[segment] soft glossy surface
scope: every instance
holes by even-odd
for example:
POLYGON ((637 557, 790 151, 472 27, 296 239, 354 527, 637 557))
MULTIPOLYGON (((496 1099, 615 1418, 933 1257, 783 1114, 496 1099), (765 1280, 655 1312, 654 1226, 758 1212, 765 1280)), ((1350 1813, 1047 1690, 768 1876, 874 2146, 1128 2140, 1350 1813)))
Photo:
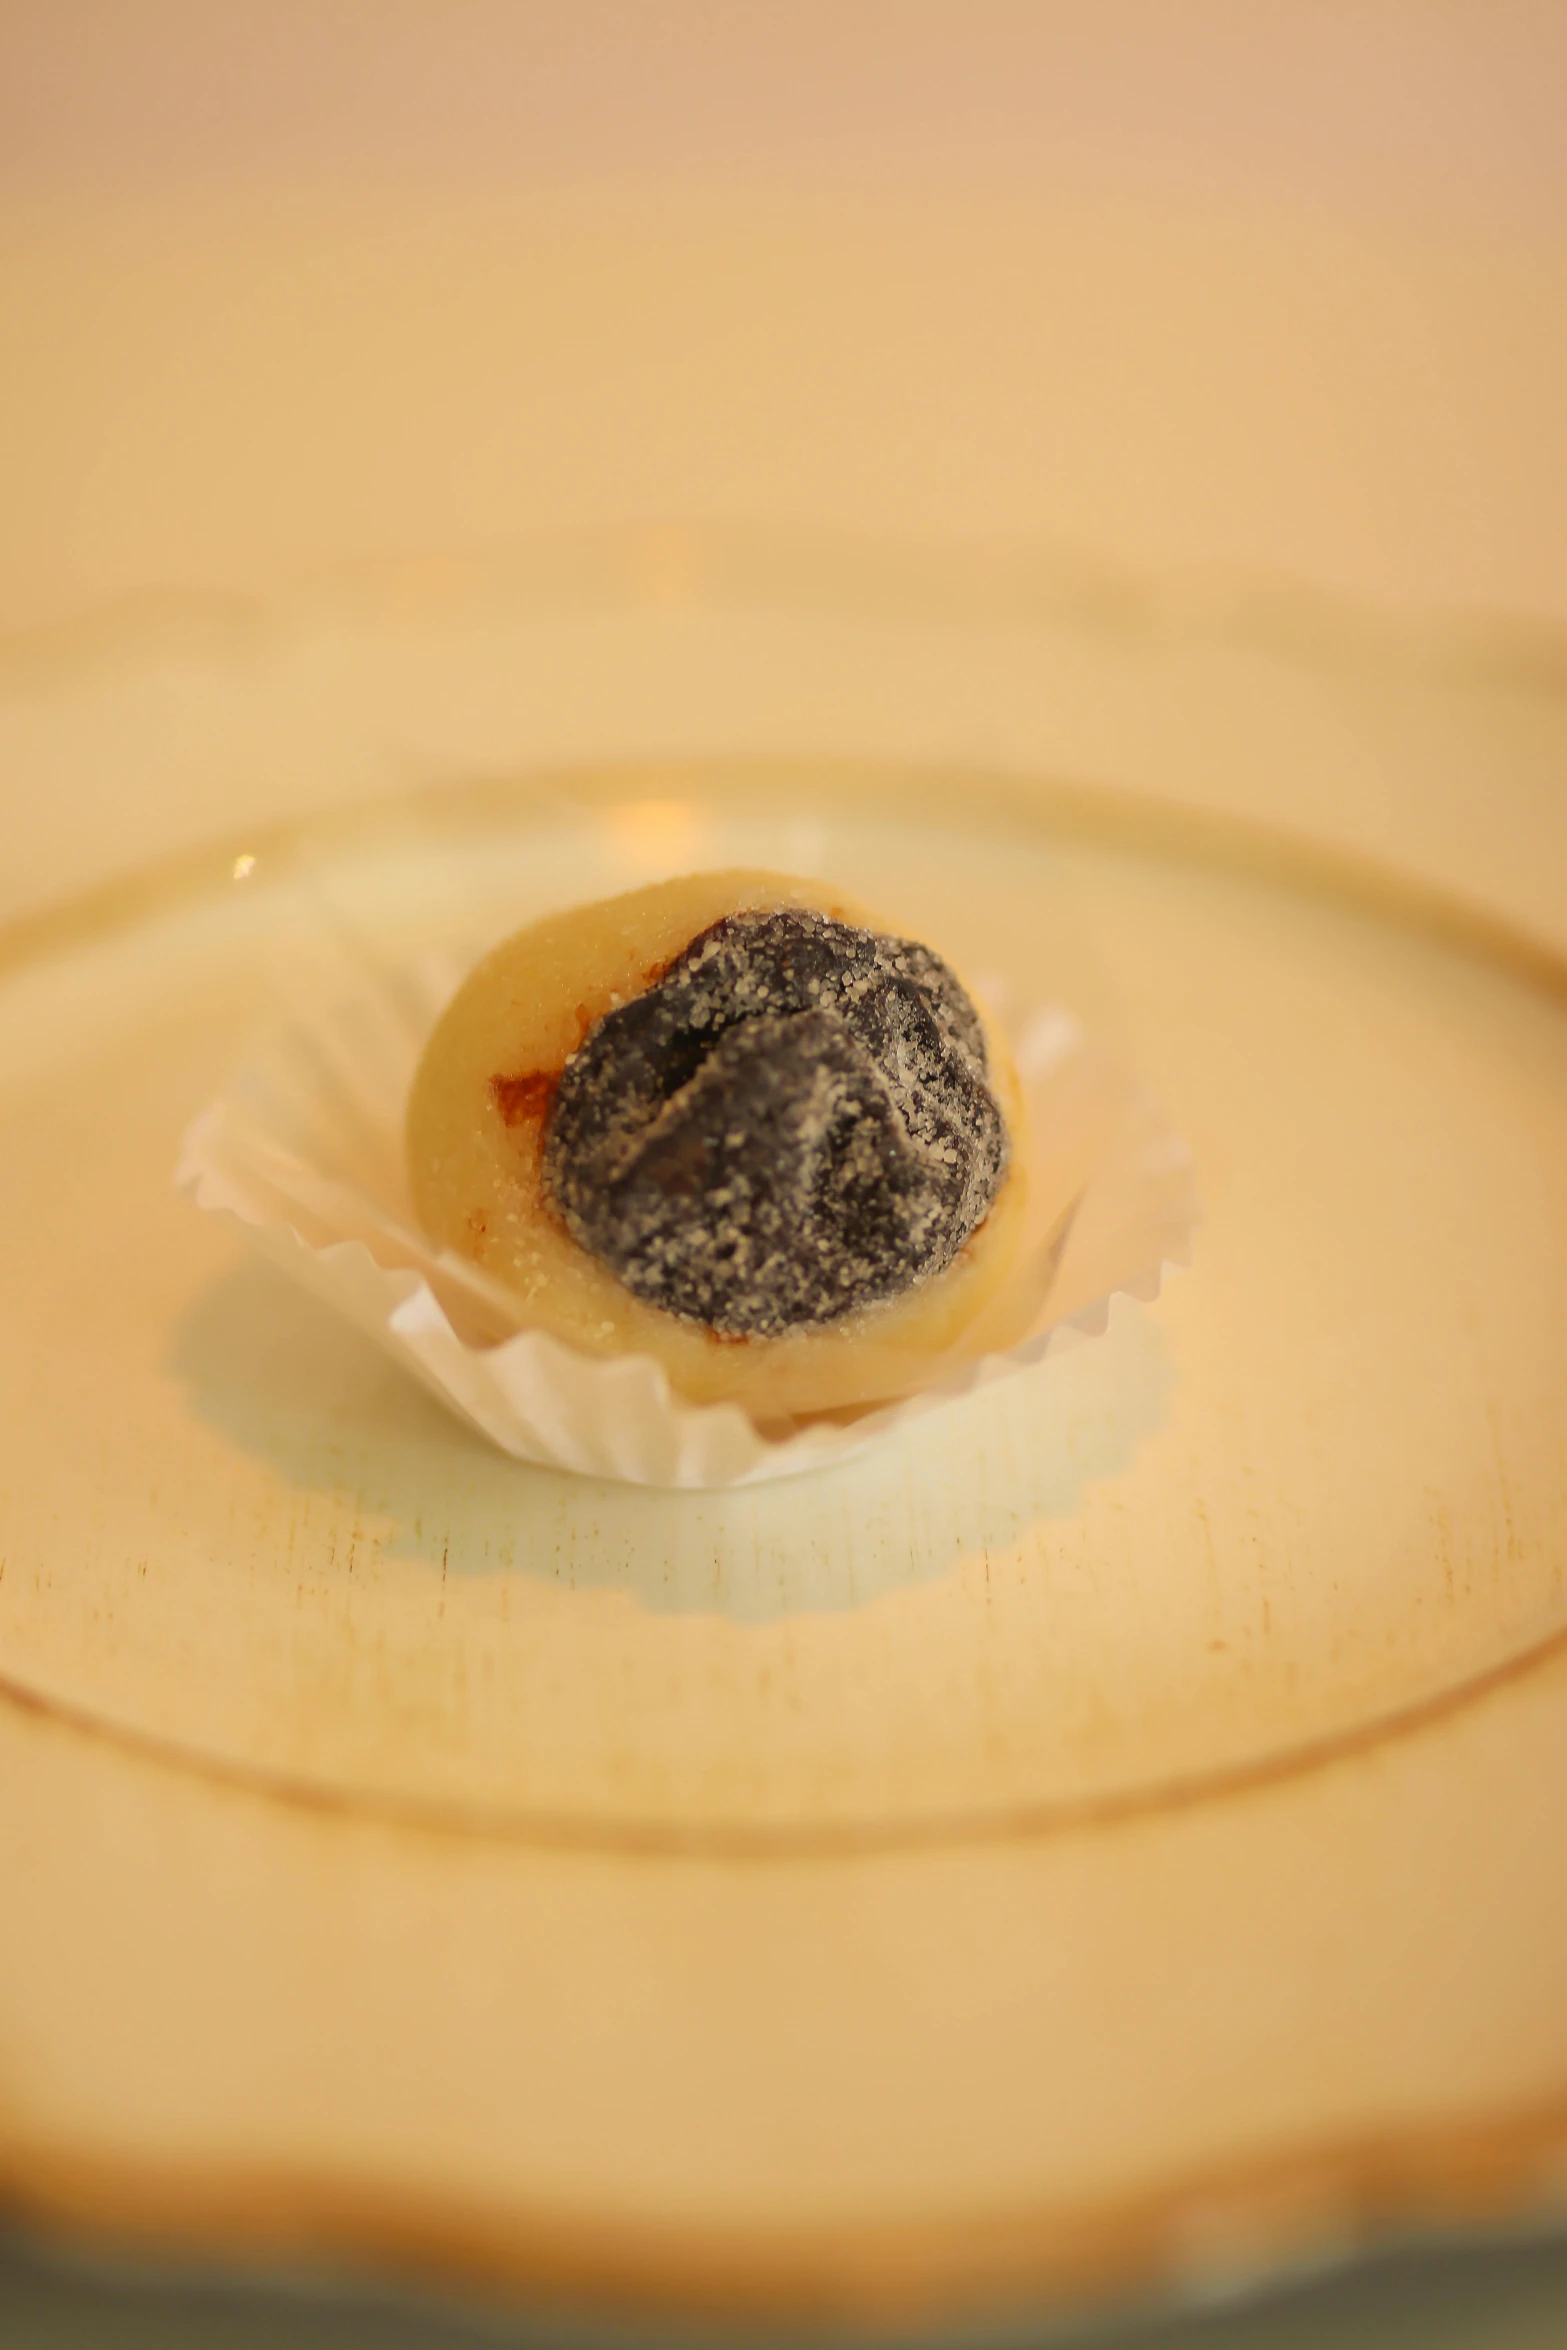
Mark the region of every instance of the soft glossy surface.
MULTIPOLYGON (((801 904, 864 927, 878 920, 840 889, 771 873, 721 870, 679 877, 554 913, 489 950, 442 1016, 415 1075, 408 1108, 408 1168, 413 1205, 425 1232, 516 1293, 526 1321, 594 1355, 645 1354, 663 1364, 678 1392, 697 1401, 738 1400, 762 1420, 876 1402, 920 1384, 930 1358, 957 1341, 1001 1282, 1015 1252, 1025 1188, 1023 1167, 961 1259, 944 1276, 884 1309, 823 1331, 734 1345, 646 1304, 573 1239, 547 1195, 543 1167, 545 1123, 561 1068, 597 1020, 640 993, 695 937, 728 913, 801 904)), ((1017 1131, 1021 1130, 1018 1087, 998 1037, 991 1052, 1017 1131)))

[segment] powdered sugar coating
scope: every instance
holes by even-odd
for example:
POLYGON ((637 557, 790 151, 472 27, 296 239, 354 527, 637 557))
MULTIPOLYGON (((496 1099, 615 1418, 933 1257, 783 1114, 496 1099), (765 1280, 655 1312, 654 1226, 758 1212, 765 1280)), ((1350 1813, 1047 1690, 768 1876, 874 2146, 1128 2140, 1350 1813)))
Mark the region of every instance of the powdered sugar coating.
POLYGON ((699 935, 647 990, 598 1021, 564 1067, 545 1133, 545 1186, 572 1235, 641 1299, 728 1337, 765 1337, 830 1324, 899 1295, 947 1268, 987 1214, 1009 1166, 1007 1126, 989 1082, 985 1037, 976 1009, 947 965, 924 945, 870 932, 803 908, 730 914, 699 935))

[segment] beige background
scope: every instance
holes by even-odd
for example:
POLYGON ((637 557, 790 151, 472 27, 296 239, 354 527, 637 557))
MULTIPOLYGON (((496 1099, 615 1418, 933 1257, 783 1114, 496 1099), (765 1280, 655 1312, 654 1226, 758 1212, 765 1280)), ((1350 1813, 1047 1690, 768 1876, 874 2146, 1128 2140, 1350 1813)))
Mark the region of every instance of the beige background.
MULTIPOLYGON (((304 575, 492 550, 591 525, 676 518, 1073 549, 1178 576, 1263 572, 1373 604, 1508 617, 1551 675, 1567 610, 1567 33, 1550 6, 1188 7, 182 8, 11 5, 0 17, 0 656, 20 698, 150 609, 178 629, 304 575)), ((1109 1966, 1150 2035, 1121 2051, 1110 2100, 1089 2063, 1063 2084, 1087 2137, 1060 2136, 1062 2176, 1088 2177, 1094 2132, 1148 2093, 1222 2127, 1263 2077, 1268 2119, 1338 2126, 1373 2049, 1394 2105, 1442 2124, 1545 2097, 1539 2050, 1559 2045, 1564 1885, 1538 1835, 1540 1796, 1567 1775, 1567 1686, 1558 1667, 1374 1759, 1098 1845, 885 1862, 856 1890, 819 1868, 724 1904, 706 1865, 673 1870, 643 1911, 598 1862, 465 1847, 437 1858, 417 1840, 240 1800, 15 1713, 0 1717, 5 1882, 28 1890, 4 1940, 0 2087, 34 2129, 141 2146, 150 2111, 170 2146, 246 2110, 271 2160, 310 2111, 319 2141, 371 2161, 384 2113, 413 2114, 459 2191, 507 2144, 507 2100, 548 2098, 566 2119, 564 2171, 592 2177, 595 2127, 619 2095, 626 2176, 671 2139, 691 2175, 736 2178, 731 2093, 765 2034, 797 2085, 744 2176, 754 2194, 812 2143, 811 2091, 858 2064, 896 2143, 898 2098, 946 2097, 980 2197, 1006 2151, 1012 2065, 955 2078, 940 2033, 998 1948, 1024 2004, 1033 1968, 1100 1981, 1109 1966), (743 1988, 678 2082, 648 2052, 647 2016, 697 1958, 743 1988), (1172 1992, 1233 2016, 1236 2055, 1222 2079, 1185 2067, 1180 2034, 1156 2033, 1172 1992), (847 1969, 876 1984, 876 2034, 838 2047, 807 1997, 847 1969), (507 2012, 521 1990, 564 2021, 480 2063, 461 2018, 507 2012), (1238 1883, 1254 1889, 1226 1971, 1214 1976, 1204 1923, 1238 1883), (266 2025, 314 1984, 328 1995, 282 2052, 266 2025), (930 1914, 959 1924, 932 1974, 906 1954, 930 1914), (617 1959, 608 1977, 568 1961, 582 1946, 617 1959), (1438 1892, 1417 1917, 1405 1896, 1415 1870, 1438 1892), (194 1953, 190 1997, 159 1999, 194 1953)), ((0 773, 0 850, 12 910, 274 806, 283 784, 258 768, 146 804, 23 761, 0 773)), ((1543 787, 1531 807, 1537 868, 1562 869, 1560 799, 1543 787)), ((1449 871, 1486 826, 1472 799, 1451 821, 1449 871)), ((1371 2149, 1371 2170, 1393 2209, 1410 2179, 1371 2149)))
POLYGON ((30 629, 148 589, 245 588, 370 555, 490 548, 536 531, 655 516, 1062 541, 1154 565, 1260 565, 1366 596, 1567 618, 1567 140, 1567 28, 1544 0, 1370 0, 1362 7, 953 5, 431 5, 205 8, 171 0, 0 12, 1 623, 30 629))

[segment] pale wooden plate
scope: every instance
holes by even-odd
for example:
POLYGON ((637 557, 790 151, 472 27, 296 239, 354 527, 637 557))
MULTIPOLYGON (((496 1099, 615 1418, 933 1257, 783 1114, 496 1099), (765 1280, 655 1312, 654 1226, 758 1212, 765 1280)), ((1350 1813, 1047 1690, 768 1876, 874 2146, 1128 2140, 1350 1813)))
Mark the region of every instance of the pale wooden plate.
POLYGON ((1420 893, 1244 830, 963 770, 715 760, 557 772, 243 840, 13 934, 0 990, 0 1752, 9 1915, 0 1944, 0 2177, 29 2206, 204 2242, 427 2257, 516 2284, 802 2314, 909 2315, 1283 2257, 1377 2216, 1534 2207, 1567 2145, 1567 1910, 1554 1840, 1567 1748, 1556 1653, 1567 1625, 1567 979, 1550 955, 1420 893), (399 960, 579 896, 700 862, 812 866, 940 938, 967 966, 1068 1006, 1142 1071, 1193 1150, 1207 1212, 1194 1271, 1093 1341, 836 1472, 735 1495, 661 1496, 522 1469, 491 1453, 171 1191, 176 1136, 280 994, 342 952, 399 960))

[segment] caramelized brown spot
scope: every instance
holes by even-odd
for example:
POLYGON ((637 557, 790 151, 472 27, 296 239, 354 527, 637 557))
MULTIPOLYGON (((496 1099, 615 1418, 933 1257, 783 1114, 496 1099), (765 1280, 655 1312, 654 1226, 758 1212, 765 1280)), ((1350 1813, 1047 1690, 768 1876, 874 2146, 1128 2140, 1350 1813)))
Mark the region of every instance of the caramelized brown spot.
POLYGON ((549 1113, 560 1078, 560 1071, 540 1069, 512 1076, 496 1075, 490 1081, 491 1094, 505 1125, 510 1128, 529 1118, 544 1118, 549 1113))
MULTIPOLYGON (((591 992, 587 1000, 574 1006, 576 1037, 567 1058, 581 1046, 603 1018, 629 1000, 624 992, 606 986, 591 992)), ((650 966, 639 988, 633 985, 630 990, 631 997, 643 992, 662 976, 676 958, 672 957, 660 965, 650 966)))

